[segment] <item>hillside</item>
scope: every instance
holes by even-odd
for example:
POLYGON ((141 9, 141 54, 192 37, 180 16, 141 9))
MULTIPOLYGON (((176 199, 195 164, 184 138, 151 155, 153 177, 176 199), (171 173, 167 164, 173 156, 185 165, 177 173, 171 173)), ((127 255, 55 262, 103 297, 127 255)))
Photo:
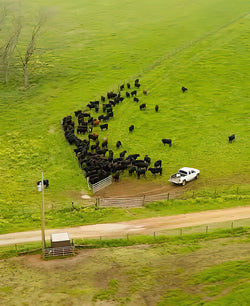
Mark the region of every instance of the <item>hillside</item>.
MULTIPOLYGON (((9 32, 8 27, 12 23, 11 15, 22 15, 22 30, 16 51, 10 67, 9 84, 1 84, 1 127, 0 136, 1 140, 0 159, 1 178, 0 203, 1 210, 0 223, 3 232, 24 215, 29 222, 29 228, 35 227, 40 217, 40 195, 37 191, 36 183, 41 177, 41 170, 50 182, 50 187, 46 191, 46 207, 55 211, 71 206, 71 201, 79 200, 79 192, 88 193, 86 182, 73 154, 73 149, 65 140, 60 123, 63 117, 74 114, 77 109, 85 109, 89 100, 96 100, 111 90, 117 91, 118 85, 140 79, 141 87, 138 91, 138 99, 147 105, 146 111, 140 111, 138 104, 127 98, 114 108, 114 118, 109 121, 109 130, 101 132, 99 128, 95 129, 101 139, 108 136, 110 149, 114 150, 116 158, 123 149, 129 154, 138 153, 143 157, 147 153, 153 161, 161 159, 163 163, 163 176, 154 178, 149 172, 145 181, 166 185, 168 177, 182 166, 191 166, 201 170, 201 178, 192 185, 196 189, 229 189, 239 185, 247 194, 249 178, 248 105, 249 63, 247 50, 249 21, 247 2, 242 0, 228 4, 227 0, 197 1, 191 4, 188 0, 173 1, 125 1, 35 1, 25 0, 20 5, 14 1, 9 4, 9 17, 2 25, 4 35, 0 38, 3 44, 9 32), (41 9, 46 12, 47 19, 38 36, 37 48, 30 63, 29 87, 25 89, 23 74, 18 52, 23 54, 41 9), (171 138, 174 144, 171 148, 162 146, 161 138, 171 138), (117 151, 114 146, 117 140, 122 140, 123 148, 117 151), (237 139, 232 144, 228 144, 228 136, 234 133, 237 139), (128 128, 131 124, 135 125, 134 133, 128 134, 128 128), (181 91, 183 85, 189 89, 184 95, 181 91), (159 113, 154 112, 155 103, 159 105, 159 113), (143 96, 142 89, 148 90, 147 96, 143 96)), ((120 179, 128 180, 128 174, 124 173, 120 179)), ((137 185, 137 179, 133 176, 132 181, 137 185)))

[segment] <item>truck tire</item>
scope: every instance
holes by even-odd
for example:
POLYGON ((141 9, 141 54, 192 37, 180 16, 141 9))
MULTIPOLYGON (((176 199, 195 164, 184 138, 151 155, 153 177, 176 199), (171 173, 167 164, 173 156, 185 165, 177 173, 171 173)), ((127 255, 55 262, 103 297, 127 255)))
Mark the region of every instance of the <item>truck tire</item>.
POLYGON ((196 179, 200 178, 199 177, 199 174, 197 174, 195 178, 196 179))
POLYGON ((186 185, 186 181, 185 179, 182 183, 182 186, 185 186, 186 185))

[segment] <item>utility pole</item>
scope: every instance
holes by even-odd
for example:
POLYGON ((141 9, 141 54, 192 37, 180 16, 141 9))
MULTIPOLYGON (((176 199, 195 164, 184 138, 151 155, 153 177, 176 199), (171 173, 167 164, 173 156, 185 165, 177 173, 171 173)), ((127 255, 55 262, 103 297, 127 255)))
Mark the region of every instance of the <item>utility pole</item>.
POLYGON ((41 214, 41 218, 42 226, 41 230, 42 236, 42 249, 43 251, 46 247, 45 242, 45 225, 44 208, 44 192, 43 175, 43 171, 42 174, 42 179, 41 183, 42 191, 42 197, 41 214))

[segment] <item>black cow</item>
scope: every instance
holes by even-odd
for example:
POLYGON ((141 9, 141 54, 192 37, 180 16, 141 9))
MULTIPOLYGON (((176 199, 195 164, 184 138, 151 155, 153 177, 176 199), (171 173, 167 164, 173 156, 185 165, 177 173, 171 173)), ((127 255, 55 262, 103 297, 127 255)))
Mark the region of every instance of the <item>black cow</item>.
POLYGON ((82 113, 81 112, 83 111, 79 110, 74 112, 76 117, 80 116, 78 115, 82 113))
POLYGON ((105 97, 103 96, 101 96, 101 101, 104 102, 105 102, 105 97))
POLYGON ((139 88, 141 85, 139 83, 135 83, 135 87, 139 88))
POLYGON ((145 90, 143 90, 143 94, 146 95, 147 95, 147 91, 145 90))
POLYGON ((97 154, 105 156, 105 155, 108 150, 107 148, 103 149, 102 150, 100 149, 96 149, 96 152, 97 154))
POLYGON ((235 134, 232 134, 232 135, 228 137, 229 141, 229 143, 232 143, 233 140, 235 140, 235 134))
POLYGON ((100 115, 99 117, 98 115, 98 120, 103 120, 104 115, 100 115))
POLYGON ((187 88, 183 86, 182 89, 182 91, 183 93, 187 91, 188 89, 187 88))
POLYGON ((83 117, 90 117, 90 113, 82 113, 83 117))
POLYGON ((132 91, 131 94, 132 96, 136 96, 137 92, 136 90, 132 91))
POLYGON ((159 108, 159 106, 157 104, 155 107, 155 112, 158 112, 159 108))
POLYGON ((138 104, 139 100, 137 97, 134 97, 133 101, 134 99, 134 102, 137 102, 138 104))
POLYGON ((144 160, 146 163, 150 164, 151 162, 151 158, 147 155, 145 155, 144 160))
POLYGON ((172 140, 170 139, 162 139, 162 144, 163 142, 164 146, 167 144, 168 144, 170 148, 172 145, 172 140))
POLYGON ((108 92, 107 95, 108 100, 109 99, 112 99, 116 97, 118 95, 112 92, 108 92))
POLYGON ((113 111, 107 113, 107 117, 110 118, 114 116, 113 111))
POLYGON ((162 160, 158 160, 154 163, 154 167, 161 167, 162 165, 162 160))
POLYGON ((78 126, 77 129, 77 134, 81 133, 79 134, 85 134, 87 131, 87 126, 78 126))
POLYGON ((129 176, 132 176, 133 173, 136 172, 136 167, 132 166, 134 167, 129 168, 129 176))
POLYGON ((124 84, 123 83, 120 87, 121 92, 124 88, 124 84))
POLYGON ((106 138, 105 138, 102 143, 102 148, 107 148, 108 143, 108 139, 106 138))
POLYGON ((146 169, 139 169, 136 171, 137 176, 137 180, 138 178, 139 180, 141 175, 145 177, 146 177, 146 169))
POLYGON ((103 118, 103 122, 105 122, 109 120, 109 115, 104 115, 103 118))
POLYGON ((130 87, 130 83, 127 83, 127 88, 130 89, 131 85, 130 87))
POLYGON ((90 141, 90 139, 94 140, 94 141, 98 139, 99 135, 97 134, 89 134, 88 137, 90 141))
POLYGON ((113 159, 113 151, 111 150, 109 150, 109 155, 108 160, 110 163, 113 159))
POLYGON ((99 140, 96 144, 92 145, 91 146, 91 151, 93 151, 99 148, 100 150, 99 145, 99 140))
POLYGON ((162 175, 162 168, 160 167, 156 167, 158 168, 149 168, 148 170, 155 176, 156 173, 160 173, 158 174, 162 175))
POLYGON ((126 97, 129 98, 130 97, 130 93, 128 92, 126 92, 126 97))
POLYGON ((124 157, 127 152, 126 150, 120 153, 120 158, 124 158, 124 157))
POLYGON ((113 176, 114 181, 117 182, 119 181, 119 176, 120 174, 118 170, 113 176))
POLYGON ((129 128, 129 129, 130 134, 134 129, 134 125, 131 125, 129 128))
POLYGON ((105 124, 100 125, 101 130, 105 129, 108 130, 108 124, 107 123, 105 124))
MULTIPOLYGON (((49 185, 49 180, 43 180, 43 184, 44 188, 47 188, 49 185)), ((42 184, 42 181, 38 181, 37 183, 37 187, 38 186, 42 184)))
POLYGON ((116 147, 118 150, 121 146, 122 148, 122 144, 121 141, 117 141, 116 146, 116 147))
POLYGON ((136 79, 135 82, 135 84, 139 83, 139 79, 136 79))
POLYGON ((144 103, 139 106, 140 108, 140 110, 146 109, 146 104, 144 103))

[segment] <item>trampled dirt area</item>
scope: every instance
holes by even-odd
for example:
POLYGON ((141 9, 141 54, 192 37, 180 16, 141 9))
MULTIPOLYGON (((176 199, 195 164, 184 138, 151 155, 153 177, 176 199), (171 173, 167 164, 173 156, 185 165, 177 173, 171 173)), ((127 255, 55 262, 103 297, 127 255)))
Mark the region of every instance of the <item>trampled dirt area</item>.
POLYGON ((106 198, 127 197, 134 197, 146 195, 152 195, 168 193, 172 194, 172 198, 182 195, 185 190, 188 190, 188 186, 183 188, 184 187, 170 184, 147 182, 138 180, 136 182, 133 180, 122 180, 117 183, 113 183, 104 189, 96 193, 95 196, 100 197, 106 198))

